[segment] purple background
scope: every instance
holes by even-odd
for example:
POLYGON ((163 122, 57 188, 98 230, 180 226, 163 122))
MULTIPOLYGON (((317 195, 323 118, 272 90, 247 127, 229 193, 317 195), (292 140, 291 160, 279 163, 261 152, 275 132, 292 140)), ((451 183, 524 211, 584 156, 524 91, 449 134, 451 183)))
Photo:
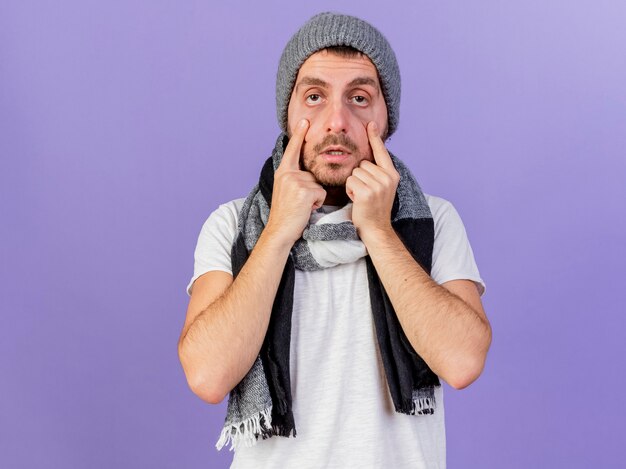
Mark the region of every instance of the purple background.
POLYGON ((626 228, 626 4, 620 1, 406 2, 383 7, 381 2, 339 1, 219 4, 145 0, 97 2, 93 1, 17 1, 0 3, 0 310, 0 468, 189 468, 228 467, 232 454, 214 449, 226 406, 207 405, 189 391, 175 351, 188 300, 184 289, 192 273, 194 248, 202 222, 219 203, 246 195, 277 136, 273 82, 281 49, 293 32, 312 14, 327 9, 356 14, 381 28, 396 51, 404 80, 400 127, 388 146, 411 166, 426 192, 451 200, 463 218, 487 291, 483 300, 495 334, 484 375, 468 389, 458 392, 446 386, 448 462, 451 468, 616 467, 622 459, 624 424, 624 308, 623 295, 626 228))

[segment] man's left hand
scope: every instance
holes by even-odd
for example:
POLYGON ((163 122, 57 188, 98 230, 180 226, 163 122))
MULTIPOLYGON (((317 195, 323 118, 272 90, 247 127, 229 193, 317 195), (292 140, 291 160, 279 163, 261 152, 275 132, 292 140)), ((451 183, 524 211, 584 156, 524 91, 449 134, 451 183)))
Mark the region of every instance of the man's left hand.
POLYGON ((372 233, 393 230, 391 224, 391 211, 400 177, 380 136, 378 126, 373 122, 369 122, 367 126, 368 139, 372 150, 375 164, 364 159, 346 180, 346 192, 353 203, 352 220, 362 240, 372 233))

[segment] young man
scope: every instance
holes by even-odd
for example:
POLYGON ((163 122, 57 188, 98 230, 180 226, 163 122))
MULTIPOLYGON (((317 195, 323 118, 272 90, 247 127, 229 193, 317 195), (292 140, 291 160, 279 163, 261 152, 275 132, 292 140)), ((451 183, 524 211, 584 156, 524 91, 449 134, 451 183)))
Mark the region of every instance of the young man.
POLYGON ((292 38, 282 54, 277 77, 277 113, 283 131, 261 172, 259 183, 247 197, 220 206, 205 222, 196 247, 194 274, 187 291, 191 296, 178 353, 191 389, 206 402, 219 403, 229 394, 227 417, 218 448, 229 442, 237 449, 232 467, 445 467, 445 438, 443 397, 439 377, 458 390, 467 386, 481 374, 491 339, 491 330, 479 297, 485 291, 461 220, 449 201, 423 193, 408 169, 385 148, 384 140, 395 131, 399 120, 400 78, 395 55, 385 38, 369 24, 352 16, 324 13, 311 18, 292 38))

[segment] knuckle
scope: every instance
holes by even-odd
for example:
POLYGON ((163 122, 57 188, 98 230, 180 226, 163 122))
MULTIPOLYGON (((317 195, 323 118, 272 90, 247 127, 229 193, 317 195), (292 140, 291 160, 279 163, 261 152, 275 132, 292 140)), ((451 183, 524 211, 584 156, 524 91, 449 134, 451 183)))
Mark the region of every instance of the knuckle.
POLYGON ((393 185, 394 181, 394 177, 392 175, 385 173, 384 177, 383 175, 384 180, 384 184, 387 186, 389 186, 393 185))

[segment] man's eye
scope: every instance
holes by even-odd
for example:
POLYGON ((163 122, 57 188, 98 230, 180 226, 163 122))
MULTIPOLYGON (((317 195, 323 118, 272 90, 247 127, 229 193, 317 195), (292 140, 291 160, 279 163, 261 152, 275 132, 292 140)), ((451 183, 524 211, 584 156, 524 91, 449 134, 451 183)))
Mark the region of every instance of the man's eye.
POLYGON ((366 97, 364 96, 357 95, 352 98, 355 103, 360 105, 364 105, 368 102, 366 97))
POLYGON ((306 97, 306 101, 309 103, 315 103, 319 102, 321 98, 320 95, 316 94, 311 94, 306 97))

